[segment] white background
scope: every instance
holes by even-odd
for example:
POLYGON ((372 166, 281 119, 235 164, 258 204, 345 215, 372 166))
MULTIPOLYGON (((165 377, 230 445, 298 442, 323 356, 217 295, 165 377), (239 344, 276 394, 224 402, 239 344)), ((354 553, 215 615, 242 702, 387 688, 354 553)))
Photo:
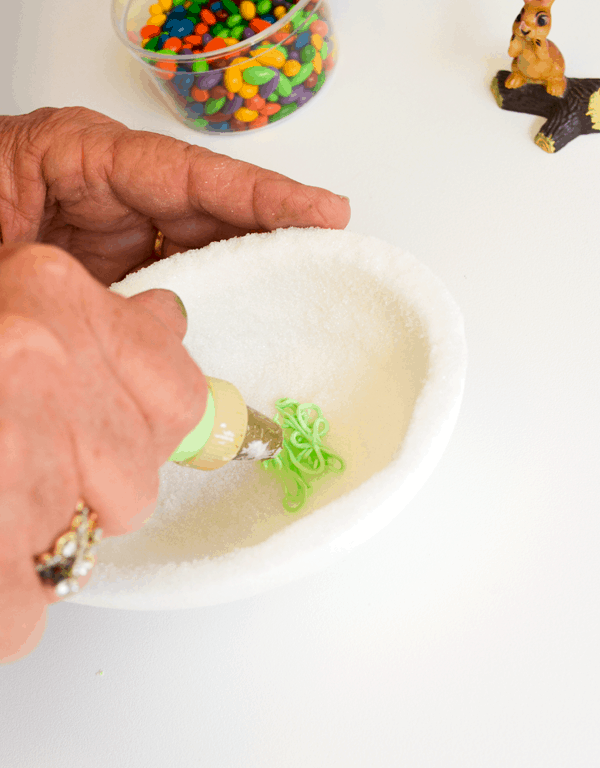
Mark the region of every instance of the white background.
MULTIPOLYGON (((329 89, 292 119, 260 134, 207 138, 183 127, 136 85, 137 68, 112 35, 106 0, 13 0, 2 7, 0 108, 4 114, 27 112, 41 106, 86 105, 135 127, 168 133, 350 196, 353 208, 350 230, 379 237, 412 252, 442 278, 464 311, 470 360, 463 410, 447 452, 428 484, 385 531, 320 574, 256 598, 216 607, 171 613, 134 613, 64 604, 52 607, 43 643, 29 658, 0 669, 0 764, 4 768, 87 766, 210 768, 588 768, 599 766, 599 569, 600 423, 598 401, 600 136, 581 137, 553 156, 533 145, 542 119, 499 110, 488 88, 494 72, 511 64, 506 51, 519 3, 512 0, 422 2, 340 0, 336 19, 342 57, 329 89)), ((569 76, 600 77, 600 6, 596 0, 555 3, 552 38, 563 51, 569 76)))

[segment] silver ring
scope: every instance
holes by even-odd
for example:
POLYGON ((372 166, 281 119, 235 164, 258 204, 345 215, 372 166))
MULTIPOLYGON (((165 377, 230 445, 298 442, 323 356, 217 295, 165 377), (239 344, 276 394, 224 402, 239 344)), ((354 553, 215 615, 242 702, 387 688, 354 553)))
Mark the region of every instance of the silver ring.
POLYGON ((70 594, 78 592, 80 588, 79 579, 90 572, 95 562, 94 551, 102 536, 102 531, 98 526, 96 513, 91 510, 84 501, 80 500, 77 504, 70 528, 57 539, 52 549, 34 558, 36 570, 41 580, 46 584, 53 585, 57 596, 62 598, 70 594))

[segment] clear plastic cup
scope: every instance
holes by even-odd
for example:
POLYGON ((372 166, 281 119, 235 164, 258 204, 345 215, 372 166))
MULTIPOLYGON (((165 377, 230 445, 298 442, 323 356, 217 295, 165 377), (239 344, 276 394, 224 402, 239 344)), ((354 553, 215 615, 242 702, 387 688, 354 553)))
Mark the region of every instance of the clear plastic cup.
MULTIPOLYGON (((150 25, 152 0, 113 0, 112 11, 113 24, 120 39, 157 86, 168 107, 184 124, 199 131, 224 134, 262 128, 294 114, 319 92, 334 68, 337 57, 337 44, 333 31, 329 6, 324 0, 299 0, 294 4, 273 0, 273 9, 279 6, 290 7, 286 14, 256 35, 248 26, 251 35, 241 39, 216 35, 213 43, 197 32, 196 24, 190 33, 177 37, 178 28, 189 30, 194 8, 210 9, 212 4, 192 3, 188 0, 182 4, 170 6, 173 0, 157 0, 166 18, 161 27, 156 22, 150 25), (226 47, 210 50, 218 44, 226 47), (165 43, 174 50, 163 49, 165 43), (169 31, 162 31, 165 25, 169 25, 169 31)), ((198 24, 206 23, 198 16, 198 24)), ((232 32, 239 35, 239 27, 232 32)))

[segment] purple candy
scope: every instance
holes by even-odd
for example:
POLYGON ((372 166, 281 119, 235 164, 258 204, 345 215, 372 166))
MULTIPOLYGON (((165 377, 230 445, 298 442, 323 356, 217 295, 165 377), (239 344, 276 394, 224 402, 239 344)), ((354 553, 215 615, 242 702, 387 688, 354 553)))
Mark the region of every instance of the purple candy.
POLYGON ((294 50, 295 51, 290 51, 288 55, 288 60, 293 60, 300 61, 301 57, 299 52, 294 50))
POLYGON ((196 75, 196 86, 203 90, 209 90, 219 84, 222 78, 222 72, 218 70, 213 70, 196 75))
POLYGON ((243 32, 242 35, 243 39, 248 39, 256 34, 250 27, 246 27, 243 32))
POLYGON ((280 78, 280 73, 276 68, 272 67, 267 67, 275 72, 275 76, 269 82, 262 84, 259 88, 259 94, 262 98, 266 99, 274 93, 277 88, 279 84, 280 78))
POLYGON ((311 91, 307 89, 301 84, 294 86, 290 95, 286 97, 282 97, 279 99, 279 103, 286 105, 296 102, 300 106, 305 103, 314 95, 311 91))
POLYGON ((227 100, 225 105, 220 112, 225 115, 229 115, 233 113, 243 106, 244 99, 237 93, 231 101, 227 100))
POLYGON ((213 36, 209 33, 204 33, 202 37, 203 44, 204 46, 208 44, 213 38, 213 36))

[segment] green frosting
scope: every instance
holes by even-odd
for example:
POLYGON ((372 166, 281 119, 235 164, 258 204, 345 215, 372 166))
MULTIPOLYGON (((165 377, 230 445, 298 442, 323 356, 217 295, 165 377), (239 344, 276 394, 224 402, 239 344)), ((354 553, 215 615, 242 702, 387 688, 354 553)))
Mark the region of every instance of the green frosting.
POLYGON ((329 424, 323 416, 321 409, 313 403, 302 404, 288 398, 277 400, 276 407, 278 412, 274 420, 281 425, 284 433, 283 447, 280 453, 273 458, 262 461, 262 466, 277 476, 284 485, 285 493, 282 505, 289 512, 296 512, 300 510, 313 490, 312 486, 315 480, 331 472, 340 473, 345 469, 345 462, 323 444, 322 439, 329 430, 329 424))
POLYGON ((205 412, 200 422, 183 440, 178 447, 170 457, 169 461, 180 462, 185 461, 191 458, 200 452, 208 440, 212 432, 215 419, 215 405, 212 392, 209 390, 205 412))

